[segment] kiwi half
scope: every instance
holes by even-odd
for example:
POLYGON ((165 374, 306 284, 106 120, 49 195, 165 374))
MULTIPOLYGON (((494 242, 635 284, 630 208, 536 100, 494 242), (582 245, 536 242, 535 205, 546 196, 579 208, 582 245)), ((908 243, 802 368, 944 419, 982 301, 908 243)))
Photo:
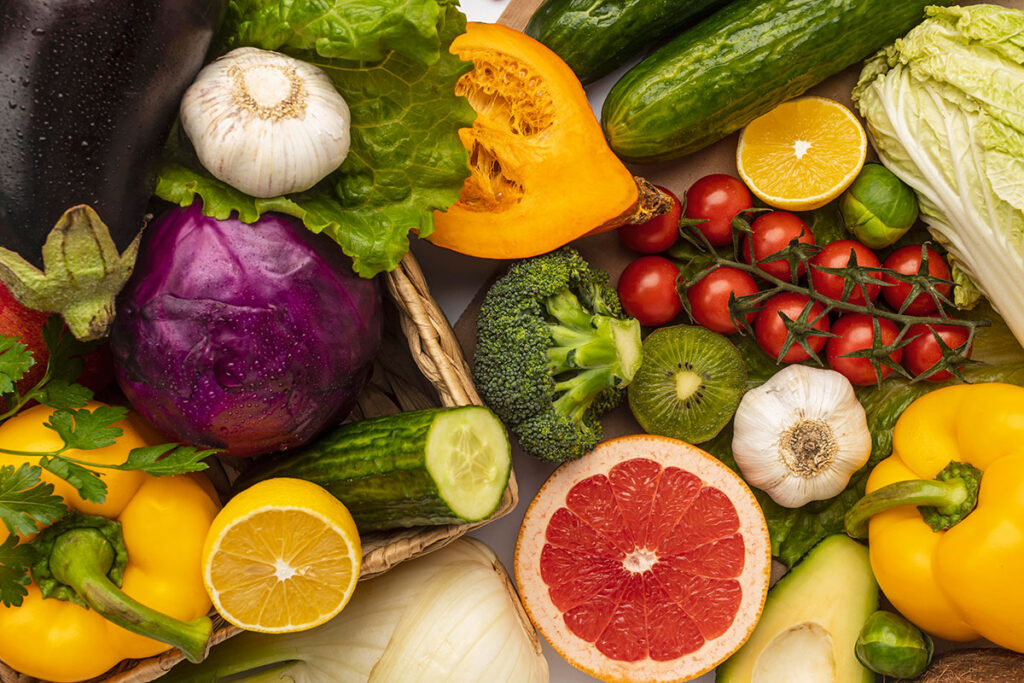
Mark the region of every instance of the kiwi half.
POLYGON ((628 388, 628 401, 634 416, 646 432, 675 438, 695 444, 704 442, 716 436, 734 415, 745 388, 747 376, 745 363, 736 347, 724 336, 700 327, 681 325, 657 329, 644 340, 642 365, 628 388))

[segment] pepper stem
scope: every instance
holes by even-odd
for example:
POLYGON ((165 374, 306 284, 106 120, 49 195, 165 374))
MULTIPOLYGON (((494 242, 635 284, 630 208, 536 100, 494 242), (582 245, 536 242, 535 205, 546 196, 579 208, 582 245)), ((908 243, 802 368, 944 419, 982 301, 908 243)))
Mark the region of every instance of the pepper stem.
POLYGON ((53 579, 74 590, 78 597, 103 617, 128 630, 178 647, 191 662, 201 662, 207 654, 212 628, 212 621, 205 616, 186 622, 168 616, 144 605, 128 596, 110 580, 108 574, 115 562, 116 550, 108 539, 99 529, 79 527, 65 531, 54 538, 48 559, 49 572, 53 579))
POLYGON ((980 470, 967 463, 952 462, 932 480, 912 480, 896 482, 881 488, 861 498, 847 513, 844 520, 846 532, 857 539, 867 537, 868 523, 875 514, 897 507, 911 505, 918 506, 924 520, 935 532, 950 528, 968 516, 976 507, 982 474, 980 470))

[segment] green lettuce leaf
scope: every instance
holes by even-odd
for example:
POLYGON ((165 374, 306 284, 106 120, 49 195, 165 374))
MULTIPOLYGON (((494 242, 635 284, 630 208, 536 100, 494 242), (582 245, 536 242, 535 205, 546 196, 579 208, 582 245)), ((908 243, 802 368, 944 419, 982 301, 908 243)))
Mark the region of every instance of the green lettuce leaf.
MULTIPOLYGON (((925 382, 911 383, 903 378, 891 378, 878 385, 857 388, 857 396, 865 410, 872 437, 872 451, 868 463, 852 477, 846 489, 835 498, 811 503, 800 508, 785 508, 775 503, 768 494, 755 488, 751 488, 764 513, 771 538, 773 556, 786 565, 791 566, 801 559, 812 547, 829 535, 845 532, 843 521, 846 513, 863 494, 870 469, 892 453, 892 430, 901 414, 914 400, 935 389, 957 383, 953 380, 939 383, 925 382)), ((982 363, 964 368, 963 373, 972 382, 1003 382, 1024 386, 1024 351, 1002 319, 989 306, 984 305, 964 316, 992 321, 992 326, 979 329, 974 343, 973 359, 982 363)), ((748 388, 759 386, 779 369, 774 361, 761 351, 752 339, 733 335, 731 339, 737 346, 748 365, 748 388)), ((700 446, 739 474, 739 469, 732 455, 732 427, 731 423, 721 434, 700 446)))
POLYGON ((283 49, 313 51, 326 58, 379 63, 392 51, 426 65, 433 64, 440 57, 441 39, 437 30, 441 9, 435 0, 231 0, 223 29, 227 49, 243 46, 279 51, 283 49))
MULTIPOLYGON (((171 135, 154 193, 163 199, 185 207, 201 198, 204 214, 225 220, 234 212, 243 222, 255 222, 263 212, 274 211, 297 217, 313 232, 328 234, 352 260, 355 271, 365 278, 394 269, 408 250, 410 229, 423 238, 433 232, 433 211, 445 210, 457 201, 463 182, 469 173, 467 153, 458 136, 458 129, 471 126, 476 114, 466 99, 454 95, 456 80, 473 66, 448 53, 450 42, 465 30, 465 17, 454 7, 445 7, 436 25, 442 50, 439 58, 430 66, 398 52, 391 52, 379 63, 351 62, 284 45, 281 50, 324 69, 349 105, 352 117, 351 151, 340 168, 308 191, 284 197, 255 199, 214 178, 200 165, 183 134, 171 135)), ((334 0, 332 6, 345 4, 334 0)))

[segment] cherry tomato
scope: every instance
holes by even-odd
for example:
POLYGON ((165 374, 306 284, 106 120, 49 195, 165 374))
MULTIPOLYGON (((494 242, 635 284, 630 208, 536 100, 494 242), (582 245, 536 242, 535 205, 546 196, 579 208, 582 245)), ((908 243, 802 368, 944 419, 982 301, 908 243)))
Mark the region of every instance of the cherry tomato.
MULTIPOLYGON (((754 264, 761 259, 785 249, 794 238, 803 243, 815 245, 815 238, 804 222, 796 215, 782 211, 774 211, 760 215, 751 225, 752 234, 745 239, 742 251, 744 259, 748 264, 754 264)), ((792 281, 790 265, 784 258, 763 263, 757 263, 757 267, 780 280, 792 281)), ((805 267, 801 263, 798 268, 798 276, 803 274, 805 267)))
POLYGON ((662 186, 655 186, 670 197, 672 203, 669 211, 641 224, 628 224, 618 228, 618 234, 622 243, 629 248, 640 253, 653 254, 662 252, 674 245, 679 236, 679 225, 682 209, 680 201, 673 192, 662 186))
MULTIPOLYGON (((831 331, 838 336, 829 339, 826 350, 826 358, 830 368, 844 375, 853 385, 864 385, 875 384, 878 380, 874 367, 868 358, 843 358, 844 354, 871 348, 875 334, 872 316, 858 313, 850 313, 839 318, 833 325, 831 331)), ((878 318, 881 344, 892 344, 900 333, 897 327, 890 319, 878 318)), ((898 363, 904 354, 901 347, 889 355, 891 359, 898 363)), ((881 379, 885 379, 892 371, 892 367, 880 366, 881 379)))
MULTIPOLYGON (((771 297, 765 302, 754 323, 755 336, 761 350, 777 360, 787 338, 788 330, 779 313, 792 320, 799 319, 810 298, 804 295, 790 292, 782 292, 771 297)), ((813 324, 814 329, 827 333, 830 328, 828 317, 822 315, 824 308, 819 302, 813 302, 807 322, 818 320, 813 324)), ((811 357, 799 342, 795 342, 781 359, 782 362, 791 363, 807 360, 811 357)), ((808 337, 808 344, 817 354, 826 344, 826 337, 815 335, 808 337)))
POLYGON ((682 302, 676 288, 679 270, 673 262, 661 256, 643 256, 630 263, 623 272, 618 283, 618 294, 624 310, 628 315, 636 318, 642 325, 649 326, 663 325, 677 316, 682 310, 682 302))
MULTIPOLYGON (((721 266, 712 271, 688 289, 687 296, 694 319, 703 327, 722 334, 730 334, 739 331, 730 315, 728 304, 731 293, 738 297, 754 294, 759 291, 754 278, 744 271, 733 267, 721 266)), ((747 315, 748 321, 753 322, 757 314, 753 312, 747 315)))
MULTIPOLYGON (((917 376, 927 372, 942 359, 942 351, 931 330, 935 330, 947 346, 955 350, 960 349, 967 343, 969 336, 969 328, 952 325, 919 325, 910 326, 905 337, 911 340, 904 348, 902 363, 912 375, 917 376)), ((929 381, 938 382, 948 379, 953 376, 949 371, 944 370, 924 378, 929 381)), ((969 358, 970 349, 966 351, 969 358)))
MULTIPOLYGON (((907 275, 918 273, 921 267, 921 247, 913 245, 900 248, 892 252, 884 262, 884 267, 907 275)), ((895 279, 885 274, 882 279, 892 285, 883 287, 882 294, 886 301, 894 310, 899 311, 911 291, 912 285, 895 279)), ((950 281, 951 275, 950 270, 944 258, 933 249, 927 247, 928 261, 928 272, 931 276, 950 281)), ((904 310, 905 314, 919 316, 936 312, 937 306, 933 298, 925 292, 917 296, 904 310)), ((951 290, 951 285, 937 285, 937 290, 944 296, 948 296, 951 290)))
MULTIPOLYGON (((830 299, 841 300, 846 280, 840 276, 822 271, 815 267, 830 268, 843 268, 849 265, 851 254, 855 254, 857 265, 870 268, 879 268, 881 264, 874 252, 859 242, 852 240, 838 240, 828 244, 811 260, 810 277, 815 290, 830 299)), ((857 284, 852 289, 847 300, 851 304, 862 305, 866 303, 863 289, 867 289, 868 296, 873 302, 882 286, 878 284, 869 284, 863 288, 857 284)))
POLYGON ((686 193, 685 217, 692 219, 707 219, 696 225, 714 246, 723 246, 732 243, 732 219, 739 213, 753 207, 752 199, 749 191, 740 179, 726 174, 711 174, 696 181, 686 193))

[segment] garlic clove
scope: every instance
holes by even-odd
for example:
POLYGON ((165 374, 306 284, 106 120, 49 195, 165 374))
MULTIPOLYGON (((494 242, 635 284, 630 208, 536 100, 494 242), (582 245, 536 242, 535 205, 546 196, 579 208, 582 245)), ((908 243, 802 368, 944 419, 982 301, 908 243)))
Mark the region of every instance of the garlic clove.
POLYGON ((737 464, 748 483, 768 493, 775 502, 786 507, 799 507, 813 501, 832 498, 844 490, 851 476, 867 462, 872 445, 865 414, 848 379, 833 371, 794 365, 783 369, 762 386, 747 393, 741 401, 735 417, 732 450, 737 464))
POLYGON ((202 70, 183 97, 180 111, 182 126, 191 141, 202 164, 216 178, 253 197, 268 198, 307 190, 340 166, 349 152, 351 119, 348 107, 325 72, 314 66, 279 53, 252 48, 238 48, 217 59, 202 70))

